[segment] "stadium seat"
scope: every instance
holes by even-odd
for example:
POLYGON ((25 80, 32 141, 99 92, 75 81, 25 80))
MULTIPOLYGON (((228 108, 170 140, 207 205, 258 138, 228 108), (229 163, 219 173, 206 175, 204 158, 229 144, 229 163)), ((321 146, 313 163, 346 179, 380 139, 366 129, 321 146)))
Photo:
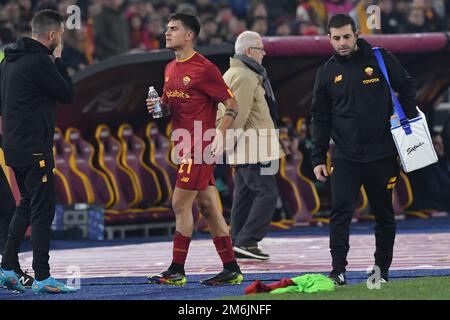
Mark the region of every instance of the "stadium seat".
POLYGON ((304 176, 300 174, 299 167, 301 166, 302 156, 296 143, 291 140, 287 132, 284 130, 280 132, 280 139, 289 149, 290 153, 291 154, 281 159, 278 180, 279 193, 283 199, 287 202, 290 209, 293 214, 293 218, 297 224, 306 223, 313 223, 313 219, 312 214, 318 211, 320 204, 315 186, 309 180, 305 180, 304 176))
MULTIPOLYGON (((405 210, 412 204, 413 200, 413 195, 409 179, 406 174, 401 170, 397 182, 393 191, 393 201, 394 211, 396 215, 401 215, 405 214, 405 210)), ((408 212, 407 215, 424 218, 428 217, 424 213, 416 212, 408 212)))
POLYGON ((144 163, 154 171, 158 178, 161 189, 162 195, 161 203, 166 206, 170 206, 173 192, 174 182, 169 175, 169 171, 173 175, 176 170, 173 166, 166 162, 166 154, 171 150, 167 150, 168 142, 160 133, 156 123, 151 122, 145 127, 144 138, 145 145, 144 156, 144 163))
POLYGON ((67 129, 66 131, 66 135, 63 135, 62 132, 57 129, 58 136, 55 135, 54 144, 57 152, 56 155, 56 163, 61 164, 63 160, 67 179, 70 185, 70 189, 72 193, 75 203, 83 203, 94 204, 94 195, 91 184, 90 184, 86 175, 78 169, 75 162, 77 158, 77 148, 67 138, 67 129), (61 155, 58 149, 64 150, 63 154, 61 155))
POLYGON ((306 121, 304 117, 299 117, 296 122, 295 129, 296 134, 301 135, 301 134, 305 129, 302 127, 306 124, 305 120, 306 121))
POLYGON ((320 200, 315 186, 312 181, 302 174, 301 170, 302 163, 304 159, 302 154, 294 143, 292 150, 292 164, 294 164, 296 168, 296 178, 298 188, 303 199, 305 204, 306 208, 311 215, 314 215, 320 208, 320 200))
POLYGON ((66 143, 61 131, 59 128, 55 128, 53 143, 54 146, 53 149, 55 160, 55 167, 54 171, 55 175, 55 185, 57 202, 60 204, 69 205, 73 204, 74 198, 72 194, 71 185, 69 162, 69 160, 72 155, 74 151, 70 144, 66 143))
POLYGON ((0 145, 0 169, 3 169, 12 191, 16 199, 16 204, 18 204, 19 200, 19 192, 17 184, 15 178, 14 173, 11 168, 7 167, 5 162, 3 150, 0 145))
POLYGON ((107 238, 113 239, 118 231, 121 238, 125 238, 125 232, 135 230, 144 229, 147 235, 149 230, 159 228, 172 229, 173 214, 167 213, 168 209, 129 209, 122 203, 118 203, 119 198, 115 195, 113 187, 108 177, 105 173, 94 166, 94 147, 89 143, 82 139, 80 132, 74 128, 68 128, 66 131, 66 140, 75 147, 75 152, 73 157, 70 162, 71 168, 74 173, 85 177, 87 179, 82 179, 84 186, 80 188, 86 191, 86 197, 92 198, 94 203, 105 206, 105 222, 107 238))
POLYGON ((141 190, 138 185, 137 178, 134 173, 130 172, 126 167, 124 167, 120 160, 122 146, 119 141, 112 136, 111 131, 108 126, 101 124, 96 128, 95 137, 97 143, 96 150, 97 163, 99 167, 107 176, 112 185, 115 195, 119 198, 116 207, 120 210, 137 207, 142 198, 141 190))
POLYGON ((150 158, 149 161, 159 167, 164 176, 164 182, 168 179, 170 183, 168 184, 172 190, 175 186, 177 175, 177 167, 171 160, 171 142, 166 136, 161 134, 156 124, 150 121, 146 127, 145 135, 146 145, 149 146, 149 154, 150 158))
POLYGON ((169 221, 173 221, 174 217, 173 212, 168 208, 157 207, 143 208, 137 208, 142 197, 138 179, 135 173, 126 166, 122 164, 120 160, 121 152, 121 145, 119 141, 112 137, 110 129, 105 125, 101 124, 96 128, 95 135, 98 150, 97 155, 97 162, 100 168, 105 174, 110 182, 116 199, 119 199, 114 206, 105 212, 106 217, 109 225, 116 224, 146 223, 150 222, 169 221))
POLYGON ((300 156, 299 163, 297 166, 297 185, 298 187, 305 206, 308 213, 314 217, 314 220, 318 219, 318 217, 315 217, 321 207, 320 197, 319 196, 316 187, 312 181, 302 174, 301 169, 300 171, 301 163, 303 160, 301 153, 299 152, 300 156))
POLYGON ((144 163, 144 157, 145 145, 144 141, 135 135, 132 127, 128 124, 122 124, 118 130, 117 136, 122 146, 121 151, 121 164, 129 169, 138 181, 137 187, 139 188, 142 195, 141 207, 148 207, 156 205, 160 203, 162 198, 162 193, 160 183, 158 177, 153 169, 144 163))
POLYGON ((172 130, 173 125, 172 122, 169 122, 166 127, 165 130, 165 134, 166 138, 170 139, 169 140, 170 142, 171 138, 172 130))
POLYGON ((284 175, 284 171, 286 160, 285 158, 282 158, 280 162, 280 171, 277 175, 277 183, 280 194, 283 199, 288 207, 290 212, 292 212, 296 217, 300 217, 299 214, 302 209, 302 201, 298 192, 298 190, 294 182, 284 175))
POLYGON ((65 133, 65 140, 74 147, 74 152, 69 161, 72 176, 77 175, 82 183, 73 185, 74 194, 81 199, 81 202, 85 202, 91 204, 95 203, 96 204, 102 205, 107 209, 115 205, 117 201, 114 195, 114 192, 106 175, 94 166, 94 148, 90 143, 83 139, 78 129, 69 126, 65 133))

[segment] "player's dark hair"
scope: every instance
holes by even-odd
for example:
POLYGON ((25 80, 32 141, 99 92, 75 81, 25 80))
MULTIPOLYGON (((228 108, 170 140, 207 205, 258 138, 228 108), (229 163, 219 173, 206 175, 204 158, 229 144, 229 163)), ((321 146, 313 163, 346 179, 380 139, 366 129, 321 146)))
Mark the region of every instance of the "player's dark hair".
POLYGON ((340 13, 333 15, 330 19, 327 28, 328 35, 329 33, 330 35, 330 29, 333 28, 340 28, 347 25, 351 25, 351 27, 354 33, 356 33, 356 25, 354 20, 347 14, 341 13, 340 13))
POLYGON ((33 17, 31 23, 32 34, 36 35, 40 37, 46 37, 48 32, 54 31, 58 31, 65 19, 56 11, 47 9, 37 12, 33 17))
POLYGON ((197 17, 194 15, 187 13, 174 13, 169 16, 169 21, 181 21, 184 27, 193 32, 194 32, 195 39, 196 38, 197 38, 200 32, 200 27, 201 29, 200 23, 197 17))

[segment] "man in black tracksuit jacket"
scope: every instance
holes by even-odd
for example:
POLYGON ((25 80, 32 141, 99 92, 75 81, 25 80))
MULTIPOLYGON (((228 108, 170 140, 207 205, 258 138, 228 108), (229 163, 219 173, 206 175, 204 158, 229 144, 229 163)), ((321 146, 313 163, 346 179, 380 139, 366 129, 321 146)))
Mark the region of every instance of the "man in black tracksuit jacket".
MULTIPOLYGON (((388 281, 388 270, 392 261, 396 227, 392 202, 392 191, 399 173, 396 149, 390 131, 390 120, 393 110, 389 88, 379 67, 369 43, 362 39, 358 39, 354 21, 346 14, 337 14, 331 18, 328 26, 330 41, 336 53, 317 72, 312 105, 312 160, 315 174, 318 180, 325 181, 329 174, 326 168, 326 157, 331 136, 335 144, 331 175, 332 197, 332 209, 330 227, 330 247, 333 269, 329 276, 339 285, 346 283, 345 274, 347 262, 346 258, 349 250, 349 228, 354 213, 356 199, 362 183, 368 195, 371 207, 376 219, 375 235, 376 239, 375 265, 379 267, 381 272, 380 279, 388 281)), ((382 48, 382 53, 394 90, 399 93, 399 99, 409 118, 416 116, 415 103, 415 89, 411 77, 392 54, 382 48)))
POLYGON ((1 66, 1 112, 3 135, 3 147, 6 163, 13 169, 21 195, 21 199, 10 225, 1 266, 3 270, 20 270, 18 255, 19 247, 27 228, 31 224, 31 241, 33 252, 33 266, 36 281, 50 279, 49 256, 49 247, 51 228, 55 210, 55 187, 53 149, 53 139, 57 102, 70 103, 74 95, 72 82, 61 60, 61 38, 64 31, 63 19, 56 11, 42 10, 35 15, 32 22, 32 38, 24 37, 5 50, 5 58, 1 66))

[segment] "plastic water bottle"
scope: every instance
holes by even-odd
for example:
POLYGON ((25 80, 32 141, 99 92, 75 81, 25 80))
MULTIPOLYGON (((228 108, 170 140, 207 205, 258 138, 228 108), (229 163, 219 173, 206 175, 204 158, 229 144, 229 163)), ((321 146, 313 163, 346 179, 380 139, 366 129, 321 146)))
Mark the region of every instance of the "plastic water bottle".
POLYGON ((159 101, 159 97, 157 92, 152 85, 151 87, 150 85, 148 93, 148 98, 153 101, 156 101, 156 103, 154 106, 155 108, 152 114, 153 118, 155 118, 155 119, 163 117, 163 114, 161 106, 159 101))

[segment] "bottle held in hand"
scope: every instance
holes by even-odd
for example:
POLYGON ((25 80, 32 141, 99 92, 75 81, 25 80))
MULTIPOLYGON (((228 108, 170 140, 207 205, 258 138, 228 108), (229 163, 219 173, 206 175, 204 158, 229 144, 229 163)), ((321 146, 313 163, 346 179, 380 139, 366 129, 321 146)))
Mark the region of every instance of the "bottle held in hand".
POLYGON ((159 97, 157 92, 152 85, 151 87, 150 85, 148 93, 148 98, 152 100, 152 101, 156 101, 156 104, 153 106, 155 107, 153 112, 152 115, 154 119, 160 118, 163 117, 163 113, 160 102, 159 101, 159 97))

